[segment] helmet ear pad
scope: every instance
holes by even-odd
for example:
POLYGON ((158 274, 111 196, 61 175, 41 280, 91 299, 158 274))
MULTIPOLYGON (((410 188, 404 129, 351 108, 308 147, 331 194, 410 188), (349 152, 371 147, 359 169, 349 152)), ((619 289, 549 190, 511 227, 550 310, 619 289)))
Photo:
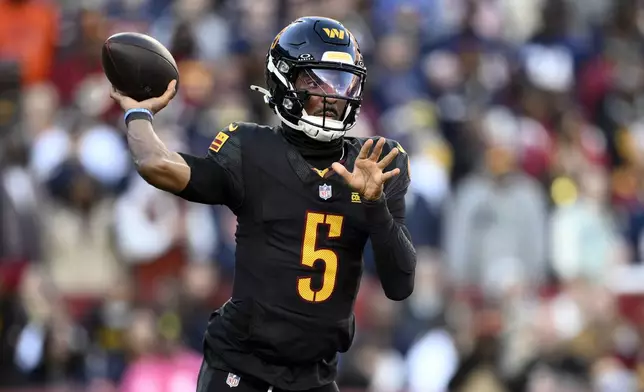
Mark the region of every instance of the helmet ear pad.
POLYGON ((280 109, 287 114, 293 116, 300 116, 304 109, 304 105, 308 96, 305 91, 297 92, 294 87, 294 84, 297 72, 293 65, 284 60, 280 60, 280 68, 284 69, 284 65, 288 66, 288 72, 282 74, 284 80, 280 80, 272 69, 274 69, 279 72, 278 68, 274 66, 267 66, 271 59, 270 54, 266 59, 267 65, 265 73, 266 77, 266 81, 268 88, 271 93, 271 100, 274 108, 280 109))

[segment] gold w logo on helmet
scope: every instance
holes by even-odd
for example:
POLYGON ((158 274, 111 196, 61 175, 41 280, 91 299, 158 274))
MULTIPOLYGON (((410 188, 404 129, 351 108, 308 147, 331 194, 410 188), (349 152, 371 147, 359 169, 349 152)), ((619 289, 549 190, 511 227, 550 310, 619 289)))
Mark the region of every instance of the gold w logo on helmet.
POLYGON ((338 29, 334 28, 323 28, 323 30, 327 35, 330 38, 337 38, 341 40, 344 39, 345 33, 345 31, 343 30, 338 29))

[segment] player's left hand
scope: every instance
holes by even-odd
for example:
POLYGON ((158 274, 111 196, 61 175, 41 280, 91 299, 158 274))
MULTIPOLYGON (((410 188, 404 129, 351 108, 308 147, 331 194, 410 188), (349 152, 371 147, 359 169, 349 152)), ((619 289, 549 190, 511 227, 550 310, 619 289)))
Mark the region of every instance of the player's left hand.
POLYGON ((385 173, 383 170, 392 163, 399 152, 398 148, 393 148, 382 160, 378 161, 382 152, 385 142, 385 138, 380 138, 369 155, 374 140, 368 139, 363 146, 355 162, 353 172, 349 172, 343 165, 337 162, 332 164, 332 169, 340 175, 346 181, 349 186, 360 194, 363 199, 373 201, 379 199, 383 192, 385 182, 399 174, 401 170, 397 168, 385 173))

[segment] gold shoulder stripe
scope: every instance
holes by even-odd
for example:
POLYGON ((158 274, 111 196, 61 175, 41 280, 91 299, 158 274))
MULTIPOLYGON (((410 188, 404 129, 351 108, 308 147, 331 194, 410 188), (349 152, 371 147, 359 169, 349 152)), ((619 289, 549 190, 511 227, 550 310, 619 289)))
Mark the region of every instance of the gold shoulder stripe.
POLYGON ((403 148, 399 142, 396 142, 396 147, 402 152, 406 154, 406 152, 404 148, 403 148))
POLYGON ((221 148, 224 144, 229 138, 229 136, 222 131, 220 131, 217 135, 216 137, 211 144, 209 149, 215 152, 219 152, 221 148))

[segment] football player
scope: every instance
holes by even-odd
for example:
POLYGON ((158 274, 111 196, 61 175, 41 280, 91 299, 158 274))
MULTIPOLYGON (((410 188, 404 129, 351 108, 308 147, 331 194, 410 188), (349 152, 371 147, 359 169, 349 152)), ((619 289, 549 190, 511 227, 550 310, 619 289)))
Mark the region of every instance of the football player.
POLYGON ((355 329, 353 309, 363 269, 362 255, 367 239, 371 240, 378 274, 386 297, 396 301, 405 300, 413 291, 416 256, 405 222, 405 197, 410 181, 407 155, 397 142, 380 138, 355 138, 344 135, 356 123, 367 72, 355 37, 338 21, 320 17, 303 17, 290 24, 277 35, 268 51, 265 66, 267 88, 250 86, 261 93, 282 123, 277 128, 244 122, 234 122, 217 134, 204 157, 169 151, 153 132, 152 116, 165 107, 176 93, 174 80, 163 96, 139 103, 114 91, 111 95, 125 111, 128 143, 139 173, 150 184, 192 202, 227 205, 238 218, 235 274, 232 297, 212 314, 204 339, 204 361, 199 377, 198 392, 216 392, 235 387, 237 391, 336 391, 337 355, 350 349, 355 329))

